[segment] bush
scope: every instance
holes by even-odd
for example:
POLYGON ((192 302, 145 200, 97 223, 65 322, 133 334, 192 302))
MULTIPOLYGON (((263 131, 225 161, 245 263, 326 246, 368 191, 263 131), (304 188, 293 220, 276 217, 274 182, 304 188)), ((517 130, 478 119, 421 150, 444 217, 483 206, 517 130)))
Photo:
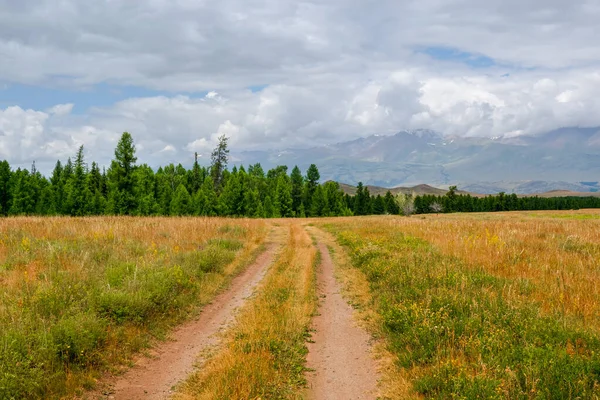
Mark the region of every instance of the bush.
POLYGON ((63 364, 76 365, 80 367, 85 367, 94 364, 99 360, 98 351, 103 345, 107 337, 106 328, 107 323, 92 313, 74 315, 63 319, 51 328, 52 341, 55 347, 57 356, 63 364))

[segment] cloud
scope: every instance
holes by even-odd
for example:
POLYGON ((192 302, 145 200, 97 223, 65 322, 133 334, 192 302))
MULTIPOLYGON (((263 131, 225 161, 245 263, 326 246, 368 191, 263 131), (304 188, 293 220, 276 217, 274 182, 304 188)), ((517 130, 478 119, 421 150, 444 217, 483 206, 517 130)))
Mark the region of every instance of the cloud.
POLYGON ((34 159, 48 163, 71 156, 82 143, 91 157, 107 165, 121 132, 130 130, 137 142, 140 161, 156 165, 167 162, 193 160, 193 152, 207 153, 222 133, 231 137, 231 146, 240 149, 276 148, 322 144, 374 133, 392 133, 405 128, 431 128, 448 135, 490 136, 534 134, 565 126, 600 126, 598 91, 600 87, 600 46, 597 42, 597 25, 600 9, 596 1, 450 0, 382 0, 375 9, 369 1, 224 0, 217 2, 174 0, 87 2, 80 0, 0 0, 0 83, 35 85, 80 93, 99 84, 117 88, 141 88, 163 96, 137 97, 133 94, 123 101, 82 110, 75 101, 60 99, 54 107, 35 110, 0 103, 0 156, 18 165, 28 165, 34 159))
POLYGON ((11 107, 0 111, 0 156, 25 164, 31 163, 33 157, 43 160, 53 160, 73 155, 79 145, 84 144, 94 159, 107 166, 121 132, 130 131, 137 143, 140 161, 155 165, 171 162, 192 162, 194 152, 208 155, 222 134, 230 137, 231 146, 237 150, 310 146, 346 140, 374 133, 393 133, 403 128, 425 128, 437 130, 447 135, 490 136, 537 134, 563 126, 600 126, 600 115, 594 111, 600 107, 600 100, 594 96, 600 89, 600 76, 594 72, 549 78, 531 74, 506 78, 481 75, 454 77, 435 76, 424 70, 397 70, 381 81, 349 82, 347 87, 334 82, 327 86, 308 86, 272 85, 259 92, 240 90, 199 98, 178 95, 128 99, 109 107, 92 109, 85 117, 66 114, 69 107, 57 106, 46 112, 11 107))
POLYGON ((544 1, 500 0, 485 1, 383 0, 374 8, 369 0, 357 0, 350 3, 338 0, 297 2, 289 0, 225 0, 217 2, 190 0, 156 0, 145 2, 116 1, 91 3, 81 0, 22 0, 18 2, 2 0, 0 20, 0 52, 7 61, 0 64, 0 76, 7 80, 33 84, 47 82, 75 85, 88 85, 105 82, 177 91, 201 91, 219 88, 237 88, 266 83, 296 83, 313 74, 373 74, 394 64, 418 62, 420 56, 411 57, 426 50, 425 60, 436 59, 441 51, 445 59, 464 61, 465 55, 474 55, 491 63, 527 68, 559 68, 588 66, 600 62, 596 27, 600 9, 595 1, 566 2, 561 0, 544 1))
POLYGON ((47 112, 52 115, 60 116, 64 116, 69 114, 73 111, 74 104, 70 103, 68 104, 62 104, 56 105, 50 108, 47 112))

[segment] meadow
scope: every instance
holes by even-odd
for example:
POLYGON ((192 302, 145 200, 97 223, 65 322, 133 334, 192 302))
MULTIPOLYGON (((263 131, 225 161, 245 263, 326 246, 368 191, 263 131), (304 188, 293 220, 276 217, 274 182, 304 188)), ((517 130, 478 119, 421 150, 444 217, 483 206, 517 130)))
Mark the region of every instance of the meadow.
POLYGON ((270 243, 277 253, 256 293, 240 309, 234 324, 224 332, 222 344, 208 355, 204 365, 177 387, 177 399, 264 398, 299 399, 305 397, 307 340, 311 340, 311 319, 318 311, 316 272, 320 261, 319 242, 329 246, 346 299, 356 308, 358 317, 373 337, 382 375, 380 398, 576 399, 600 397, 600 211, 582 210, 576 211, 521 212, 294 219, 157 218, 108 217, 70 218, 7 218, 0 221, 0 398, 73 398, 131 365, 133 357, 168 336, 170 329, 194 315, 213 298, 270 243))
POLYGON ((130 362, 132 355, 145 349, 157 339, 162 339, 171 327, 195 312, 199 306, 208 302, 257 254, 267 233, 265 225, 261 220, 234 220, 199 218, 56 218, 10 218, 0 220, 0 392, 0 398, 56 398, 81 394, 83 390, 92 388, 103 373, 112 373, 130 362))
POLYGON ((407 218, 392 217, 336 219, 318 221, 314 224, 331 232, 349 255, 350 264, 364 276, 369 288, 368 298, 356 307, 374 310, 369 326, 373 335, 382 339, 387 356, 392 358, 393 366, 386 379, 391 387, 385 397, 398 398, 400 392, 416 398, 549 399, 598 398, 600 394, 600 309, 599 296, 600 225, 597 211, 582 210, 575 212, 515 212, 511 213, 430 215, 407 218))

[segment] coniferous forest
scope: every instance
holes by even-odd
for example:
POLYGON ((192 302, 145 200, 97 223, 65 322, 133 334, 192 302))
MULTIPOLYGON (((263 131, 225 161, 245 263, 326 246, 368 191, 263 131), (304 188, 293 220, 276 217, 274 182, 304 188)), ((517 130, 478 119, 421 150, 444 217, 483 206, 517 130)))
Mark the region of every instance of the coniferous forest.
POLYGON ((154 170, 146 164, 138 164, 132 136, 125 131, 118 143, 110 167, 101 169, 94 161, 89 166, 84 157, 84 147, 80 147, 75 157, 64 162, 58 161, 48 179, 34 168, 12 170, 8 161, 0 161, 0 215, 8 216, 27 215, 49 215, 86 216, 92 215, 175 216, 193 215, 198 216, 223 216, 264 218, 291 217, 308 217, 455 212, 468 212, 600 208, 600 197, 559 197, 555 198, 521 197, 501 193, 495 196, 479 197, 457 194, 454 186, 446 195, 396 196, 391 194, 372 196, 360 182, 354 197, 343 193, 337 182, 320 183, 320 175, 316 165, 311 165, 304 175, 297 166, 289 172, 287 166, 281 166, 265 171, 260 164, 228 169, 228 138, 222 136, 212 154, 210 167, 200 166, 196 158, 191 168, 172 164, 154 170))

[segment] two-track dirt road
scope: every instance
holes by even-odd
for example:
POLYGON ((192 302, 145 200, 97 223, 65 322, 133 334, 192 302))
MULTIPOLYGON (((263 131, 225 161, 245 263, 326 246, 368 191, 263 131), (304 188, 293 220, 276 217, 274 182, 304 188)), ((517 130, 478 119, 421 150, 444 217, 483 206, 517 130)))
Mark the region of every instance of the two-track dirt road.
MULTIPOLYGON (((229 287, 204 308, 197 319, 183 324, 172 333, 170 340, 155 347, 151 358, 145 357, 138 359, 135 365, 123 375, 116 378, 101 391, 105 394, 94 393, 86 398, 93 399, 135 400, 140 399, 168 399, 172 394, 174 386, 183 381, 202 364, 201 353, 219 344, 221 331, 229 326, 235 319, 236 312, 252 295, 267 272, 269 266, 274 262, 278 248, 284 243, 283 227, 279 227, 271 237, 264 252, 238 276, 233 279, 229 287)), ((318 293, 321 300, 318 313, 313 320, 314 333, 308 347, 307 365, 312 371, 306 375, 309 385, 306 397, 315 400, 329 400, 376 399, 378 377, 376 365, 371 355, 370 336, 357 325, 353 317, 353 310, 340 293, 340 285, 335 279, 333 261, 325 244, 316 243, 322 259, 317 276, 318 293)))

